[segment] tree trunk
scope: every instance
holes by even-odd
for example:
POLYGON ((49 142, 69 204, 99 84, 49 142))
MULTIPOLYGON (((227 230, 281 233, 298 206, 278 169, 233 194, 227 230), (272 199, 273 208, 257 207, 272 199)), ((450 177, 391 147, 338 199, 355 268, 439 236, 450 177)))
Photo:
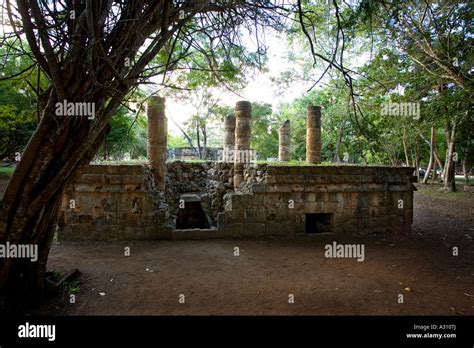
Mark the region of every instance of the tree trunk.
POLYGON ((342 142, 343 130, 345 125, 345 121, 344 119, 341 123, 339 130, 338 136, 337 140, 334 154, 333 158, 333 162, 337 162, 338 163, 340 162, 339 153, 340 146, 342 142))
POLYGON ((35 302, 43 295, 45 273, 47 260, 57 221, 57 215, 63 189, 72 179, 74 174, 79 174, 81 168, 90 163, 109 130, 108 121, 119 105, 125 94, 118 95, 112 99, 106 107, 100 96, 96 101, 98 118, 95 122, 84 117, 59 117, 54 114, 55 97, 49 90, 39 98, 48 100, 42 106, 43 116, 8 184, 0 208, 0 243, 38 245, 38 260, 32 263, 30 259, 10 258, 0 258, 0 310, 26 305, 25 298, 29 302, 35 302))
POLYGON ((417 182, 421 181, 420 180, 420 174, 419 169, 420 165, 419 160, 419 154, 417 146, 415 146, 415 164, 416 170, 417 182))
POLYGON ((467 167, 467 161, 466 159, 467 153, 468 152, 464 151, 464 155, 461 161, 463 172, 463 173, 465 180, 465 184, 468 185, 469 185, 469 175, 467 167))
POLYGON ((441 174, 441 176, 444 182, 444 175, 445 169, 441 161, 440 160, 436 150, 434 150, 434 157, 437 164, 440 170, 441 174))
POLYGON ((202 159, 202 151, 200 137, 200 133, 199 124, 197 120, 196 121, 196 127, 197 145, 199 159, 202 159))
POLYGON ((207 160, 207 134, 206 127, 204 126, 202 127, 203 141, 203 159, 207 160))
POLYGON ((405 128, 403 131, 402 140, 404 151, 405 159, 405 163, 408 168, 410 165, 409 160, 407 146, 406 141, 406 137, 405 128))
MULTIPOLYGON (((448 163, 448 154, 446 151, 445 158, 445 165, 442 170, 441 173, 442 179, 444 183, 445 181, 445 177, 446 171, 445 171, 447 163, 448 163)), ((438 162, 440 161, 439 157, 436 152, 435 154, 435 158, 438 162)))
POLYGON ((104 146, 103 144, 104 149, 104 153, 103 160, 106 161, 108 160, 108 152, 107 143, 108 142, 104 141, 104 146))
POLYGON ((195 150, 197 153, 197 149, 195 147, 191 138, 178 123, 176 123, 173 119, 169 118, 169 119, 173 120, 172 121, 178 128, 182 133, 191 148, 195 150))
POLYGON ((456 124, 454 120, 451 126, 448 120, 445 127, 445 131, 447 142, 447 161, 445 167, 445 171, 444 190, 447 192, 452 192, 456 191, 455 180, 455 164, 454 160, 455 144, 455 134, 456 124))
POLYGON ((434 127, 431 127, 431 131, 430 150, 430 157, 429 164, 424 177, 423 182, 425 185, 428 181, 430 172, 433 166, 434 162, 434 158, 435 138, 435 131, 434 127))

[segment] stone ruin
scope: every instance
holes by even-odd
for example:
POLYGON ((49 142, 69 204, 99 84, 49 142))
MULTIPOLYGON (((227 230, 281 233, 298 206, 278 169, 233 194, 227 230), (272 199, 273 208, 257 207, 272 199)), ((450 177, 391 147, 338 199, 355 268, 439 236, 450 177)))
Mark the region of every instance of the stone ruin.
POLYGON ((338 165, 315 165, 321 162, 321 107, 311 105, 307 111, 306 158, 308 165, 285 165, 284 161, 290 160, 290 121, 284 122, 280 128, 279 151, 280 163, 268 164, 249 163, 248 157, 237 155, 250 151, 251 121, 251 104, 244 101, 236 103, 235 115, 224 119, 224 153, 234 152, 233 160, 200 162, 166 161, 167 122, 164 110, 165 100, 159 97, 152 97, 147 107, 148 127, 148 163, 140 165, 91 165, 64 191, 59 222, 59 240, 201 239, 235 237, 291 236, 298 234, 318 234, 322 233, 360 235, 379 233, 410 234, 413 217, 414 168, 378 166, 338 165))

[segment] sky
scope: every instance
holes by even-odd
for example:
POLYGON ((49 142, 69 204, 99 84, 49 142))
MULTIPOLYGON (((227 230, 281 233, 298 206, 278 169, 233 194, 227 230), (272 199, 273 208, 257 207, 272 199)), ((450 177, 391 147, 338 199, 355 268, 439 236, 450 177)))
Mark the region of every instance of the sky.
MULTIPOLYGON (((234 106, 237 101, 242 100, 246 100, 251 102, 270 103, 273 107, 273 111, 277 110, 279 104, 283 102, 290 102, 306 93, 312 86, 312 82, 294 82, 282 93, 276 85, 271 79, 279 76, 283 72, 290 69, 298 72, 303 76, 303 68, 302 64, 295 61, 289 61, 287 55, 289 50, 296 50, 301 48, 290 47, 288 42, 285 38, 280 36, 274 31, 268 30, 265 35, 265 44, 268 48, 267 55, 268 59, 265 72, 261 71, 257 71, 248 77, 248 84, 246 88, 237 95, 229 92, 224 92, 221 96, 219 104, 222 105, 234 106)), ((183 125, 187 119, 188 119, 196 112, 192 105, 182 100, 176 100, 168 97, 166 101, 166 115, 180 125, 183 125)), ((352 68, 359 67, 366 63, 370 59, 368 51, 364 54, 357 54, 354 52, 346 52, 345 60, 352 68)), ((169 132, 175 135, 181 135, 182 133, 174 123, 170 121, 168 125, 169 132)), ((248 36, 245 40, 245 44, 250 50, 255 47, 252 37, 248 36)), ((315 80, 322 74, 323 70, 315 67, 311 72, 315 80)), ((327 75, 321 82, 327 82, 329 75, 327 75)), ((310 54, 307 54, 308 59, 313 59, 310 54)), ((313 89, 321 88, 320 84, 313 89)))
MULTIPOLYGON (((291 67, 301 69, 298 65, 288 62, 285 58, 287 47, 287 42, 278 37, 276 33, 268 32, 265 36, 265 44, 268 48, 267 54, 268 60, 266 66, 267 72, 257 71, 248 76, 248 85, 243 91, 239 91, 239 95, 229 92, 224 92, 221 96, 221 100, 220 105, 234 106, 237 101, 242 100, 253 102, 269 103, 275 107, 282 102, 288 102, 302 95, 309 88, 308 84, 294 83, 283 95, 279 95, 277 86, 271 81, 271 77, 278 77, 280 73, 291 67)), ((166 100, 166 115, 177 123, 181 125, 190 118, 195 110, 191 104, 181 100, 173 99, 169 97, 166 100)), ((172 122, 168 122, 169 132, 175 135, 181 135, 179 128, 172 122)), ((246 45, 250 50, 254 44, 252 39, 248 37, 246 45)))

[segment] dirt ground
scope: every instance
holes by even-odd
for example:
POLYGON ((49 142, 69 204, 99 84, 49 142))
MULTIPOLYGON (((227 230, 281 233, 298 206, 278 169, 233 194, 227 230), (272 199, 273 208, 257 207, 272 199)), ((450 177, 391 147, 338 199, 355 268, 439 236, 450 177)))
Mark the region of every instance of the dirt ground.
POLYGON ((183 241, 98 242, 84 243, 62 242, 53 246, 48 265, 49 270, 67 271, 77 267, 82 272, 80 290, 76 297, 76 303, 71 304, 66 296, 39 309, 37 313, 80 315, 192 315, 248 314, 280 315, 291 314, 319 315, 336 314, 393 314, 474 315, 474 195, 466 193, 440 194, 433 185, 415 193, 415 213, 412 237, 400 240, 379 235, 362 238, 337 238, 337 243, 365 243, 365 262, 358 262, 354 259, 332 259, 324 257, 324 246, 334 240, 330 235, 306 236, 291 239, 183 241), (459 256, 452 256, 453 246, 459 247, 459 256), (131 256, 124 256, 124 249, 130 247, 131 256), (240 255, 234 256, 234 247, 239 247, 240 255), (294 303, 289 303, 289 294, 294 295, 294 303), (398 303, 399 294, 403 295, 403 304, 398 303), (184 303, 180 303, 180 294, 184 295, 184 303))

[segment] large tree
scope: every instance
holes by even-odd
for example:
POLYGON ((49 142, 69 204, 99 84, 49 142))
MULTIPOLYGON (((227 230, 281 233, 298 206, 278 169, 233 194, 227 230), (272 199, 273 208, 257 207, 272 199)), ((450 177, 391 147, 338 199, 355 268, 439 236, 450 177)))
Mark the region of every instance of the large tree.
POLYGON ((397 50, 405 55, 407 61, 412 63, 425 74, 424 79, 435 93, 438 116, 435 121, 443 121, 446 140, 446 158, 444 172, 444 190, 449 191, 455 190, 455 143, 460 125, 467 121, 470 106, 462 100, 469 100, 473 95, 473 81, 472 77, 473 57, 472 46, 473 42, 472 27, 473 7, 469 1, 457 1, 443 0, 419 2, 414 0, 382 2, 374 2, 370 0, 362 0, 348 23, 355 27, 357 22, 369 27, 371 35, 384 46, 397 50), (442 103, 449 98, 449 103, 442 103))
MULTIPOLYGON (((434 1, 401 0, 381 1, 366 0, 352 1, 339 1, 313 0, 306 3, 305 11, 301 13, 300 20, 304 30, 295 30, 291 36, 290 57, 292 61, 302 62, 302 74, 295 74, 293 70, 285 71, 279 82, 301 80, 311 83, 311 87, 324 85, 325 81, 322 76, 336 80, 341 76, 350 91, 347 118, 363 137, 364 144, 361 149, 366 159, 399 164, 404 157, 404 163, 419 166, 421 151, 428 151, 424 144, 433 126, 439 147, 446 141, 446 149, 439 151, 433 142, 426 141, 433 150, 432 159, 433 167, 442 166, 442 158, 446 158, 443 173, 445 191, 455 190, 455 160, 461 153, 461 161, 469 162, 471 138, 462 128, 472 128, 471 103, 473 92, 473 44, 472 19, 474 10, 469 1, 438 0, 434 1), (414 102, 421 106, 421 112, 416 119, 387 117, 381 115, 381 105, 389 100, 398 103, 414 102), (322 75, 315 72, 315 68, 324 71, 322 75), (331 56, 337 58, 336 62, 329 60, 331 56), (455 144, 463 144, 457 151, 455 144), (332 68, 338 68, 334 77, 332 68), (316 59, 308 59, 308 53, 316 59), (358 67, 365 60, 364 66, 358 67), (348 60, 342 56, 353 58, 348 60)), ((429 170, 425 178, 429 178, 429 170)))
POLYGON ((176 67, 195 51, 208 53, 208 69, 218 70, 220 63, 212 54, 214 46, 224 47, 230 50, 242 43, 242 33, 237 29, 245 26, 252 35, 258 35, 262 26, 275 25, 289 10, 269 1, 230 1, 108 0, 63 0, 59 1, 21 0, 14 2, 6 0, 7 23, 2 23, 13 32, 2 37, 3 41, 26 38, 32 58, 42 72, 47 75, 52 84, 39 94, 40 121, 6 189, 0 208, 0 243, 38 244, 40 257, 36 263, 26 259, 0 258, 0 295, 2 307, 28 299, 34 300, 44 287, 44 275, 62 192, 65 185, 89 163, 101 145, 109 129, 108 123, 123 101, 138 84, 148 82, 151 76, 162 75, 176 67), (56 113, 56 104, 64 102, 89 103, 95 107, 95 118, 74 116, 63 117, 56 113))

